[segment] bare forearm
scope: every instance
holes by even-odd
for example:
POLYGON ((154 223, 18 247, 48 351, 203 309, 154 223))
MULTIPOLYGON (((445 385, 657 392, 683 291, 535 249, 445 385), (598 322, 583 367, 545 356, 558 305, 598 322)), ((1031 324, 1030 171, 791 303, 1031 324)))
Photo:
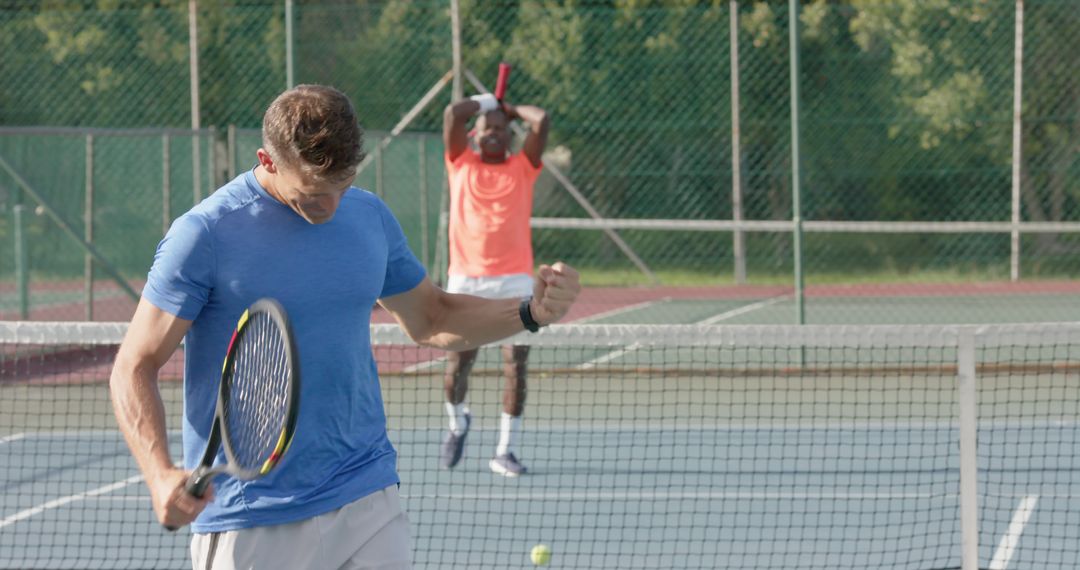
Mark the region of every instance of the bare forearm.
POLYGON ((448 105, 444 112, 444 118, 453 121, 458 121, 464 124, 480 110, 481 106, 477 101, 470 99, 462 99, 448 105))
POLYGON ((179 318, 160 309, 144 298, 140 301, 114 363, 110 383, 112 401, 118 425, 145 479, 158 522, 170 528, 177 528, 191 523, 212 499, 212 486, 205 497, 196 498, 183 490, 188 472, 174 466, 169 452, 164 408, 158 387, 158 372, 172 355, 191 325, 191 321, 179 318))
POLYGON ((542 166, 542 155, 546 146, 550 121, 546 112, 541 108, 529 105, 513 106, 508 105, 507 109, 511 118, 519 118, 529 123, 529 129, 521 150, 533 166, 538 167, 542 166))
POLYGON ((518 118, 530 124, 530 130, 537 132, 546 127, 549 120, 546 111, 542 108, 530 105, 517 105, 513 107, 512 118, 518 118))
POLYGON ((445 294, 441 301, 442 309, 437 320, 433 320, 427 335, 416 339, 418 343, 435 348, 457 351, 468 350, 506 338, 524 330, 524 326, 519 315, 520 299, 508 299, 490 300, 468 295, 452 294, 445 294))
POLYGON ((144 366, 130 365, 118 359, 110 381, 114 412, 121 431, 145 478, 150 482, 174 467, 168 449, 164 407, 157 384, 157 371, 144 366))
MULTIPOLYGON (((467 350, 498 341, 524 331, 525 326, 520 313, 521 299, 485 299, 469 295, 447 293, 425 277, 414 289, 396 295, 380 299, 379 303, 390 312, 413 341, 421 345, 456 351, 467 350)), ((551 324, 561 319, 567 312, 580 291, 579 275, 573 268, 561 262, 550 265, 543 264, 538 267, 533 284, 533 294, 528 306, 533 321, 540 326, 551 324)))
POLYGON ((443 141, 447 154, 451 159, 455 159, 463 153, 468 145, 468 139, 466 127, 468 121, 480 108, 480 104, 476 101, 469 99, 465 99, 453 103, 447 106, 444 111, 444 120, 443 141))

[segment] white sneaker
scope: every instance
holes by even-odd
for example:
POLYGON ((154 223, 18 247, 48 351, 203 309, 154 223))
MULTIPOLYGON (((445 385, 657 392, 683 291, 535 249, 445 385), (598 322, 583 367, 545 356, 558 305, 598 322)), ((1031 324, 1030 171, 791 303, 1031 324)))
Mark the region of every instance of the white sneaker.
POLYGON ((489 462, 489 466, 492 472, 508 477, 515 477, 527 473, 527 468, 519 462, 513 453, 506 453, 495 457, 489 462))

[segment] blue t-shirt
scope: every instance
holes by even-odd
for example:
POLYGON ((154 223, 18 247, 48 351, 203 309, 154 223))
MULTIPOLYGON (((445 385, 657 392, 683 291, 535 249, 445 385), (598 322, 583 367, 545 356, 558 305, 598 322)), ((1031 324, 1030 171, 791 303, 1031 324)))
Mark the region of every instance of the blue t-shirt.
POLYGON ((333 219, 314 226, 265 192, 251 171, 241 175, 176 220, 159 245, 142 295, 159 309, 194 322, 185 338, 185 368, 183 442, 185 467, 192 470, 202 456, 212 423, 222 363, 237 318, 258 297, 275 297, 289 314, 296 337, 302 382, 298 425, 293 443, 278 467, 259 480, 244 482, 224 475, 215 479, 215 499, 192 525, 194 532, 214 532, 297 521, 328 512, 398 482, 395 451, 387 437, 385 413, 370 343, 370 314, 377 299, 411 290, 421 282, 426 272, 409 249, 403 231, 385 204, 371 193, 352 187, 345 194, 333 219))

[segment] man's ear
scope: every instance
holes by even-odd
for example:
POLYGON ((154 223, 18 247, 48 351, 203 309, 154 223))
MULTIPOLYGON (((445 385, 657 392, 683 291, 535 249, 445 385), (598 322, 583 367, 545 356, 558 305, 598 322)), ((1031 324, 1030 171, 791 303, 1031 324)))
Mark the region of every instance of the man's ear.
POLYGON ((259 148, 256 153, 259 164, 269 173, 276 174, 276 165, 273 159, 267 151, 263 148, 259 148))

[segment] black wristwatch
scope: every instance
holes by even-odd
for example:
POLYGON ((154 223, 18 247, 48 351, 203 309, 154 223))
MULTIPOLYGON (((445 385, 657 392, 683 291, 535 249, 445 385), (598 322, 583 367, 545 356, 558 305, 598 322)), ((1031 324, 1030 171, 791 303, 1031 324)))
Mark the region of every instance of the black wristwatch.
POLYGON ((519 316, 526 330, 534 333, 538 332, 540 326, 533 317, 530 309, 531 298, 527 298, 522 300, 519 306, 519 316))

